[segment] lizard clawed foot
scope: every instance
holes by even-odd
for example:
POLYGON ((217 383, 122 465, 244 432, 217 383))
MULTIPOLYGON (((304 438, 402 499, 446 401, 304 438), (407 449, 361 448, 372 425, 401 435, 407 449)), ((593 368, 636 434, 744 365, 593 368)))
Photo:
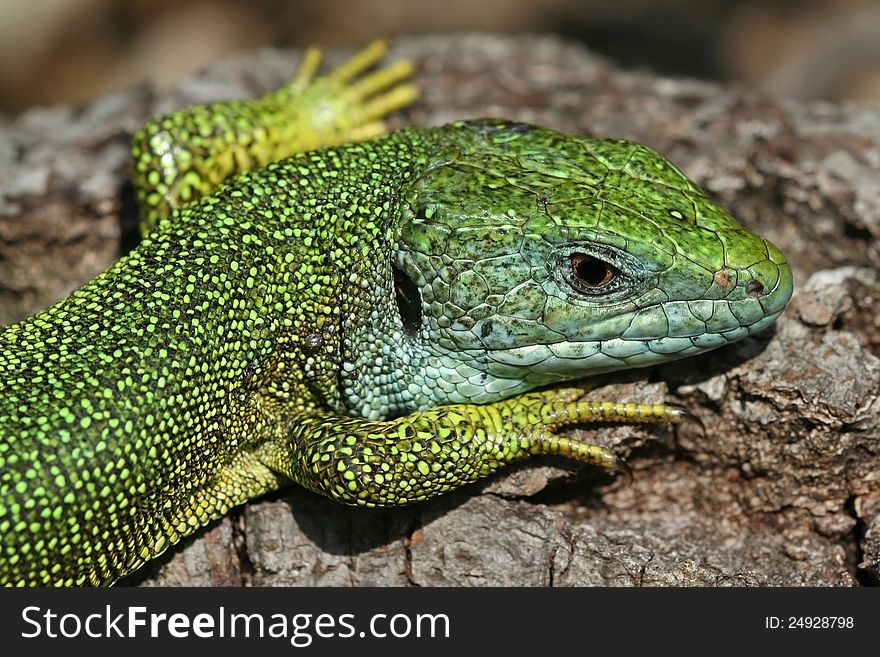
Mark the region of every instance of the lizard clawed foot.
POLYGON ((311 122, 314 129, 336 134, 328 143, 364 140, 385 133, 386 127, 382 117, 413 102, 418 94, 415 85, 407 82, 414 70, 414 66, 409 60, 397 60, 385 67, 366 74, 387 52, 387 44, 382 41, 374 41, 343 64, 321 77, 314 77, 320 62, 320 52, 313 48, 307 49, 297 75, 277 93, 296 94, 300 99, 312 96, 316 99, 311 114, 311 122))
POLYGON ((584 392, 574 387, 561 390, 550 390, 524 395, 519 399, 525 405, 538 404, 538 408, 530 409, 532 416, 536 415, 539 422, 528 450, 534 454, 555 454, 624 474, 631 482, 633 474, 624 461, 615 455, 610 449, 556 433, 562 426, 578 423, 602 422, 641 423, 670 423, 695 422, 705 432, 703 424, 697 416, 682 407, 663 404, 652 405, 621 402, 599 401, 577 401, 584 392))

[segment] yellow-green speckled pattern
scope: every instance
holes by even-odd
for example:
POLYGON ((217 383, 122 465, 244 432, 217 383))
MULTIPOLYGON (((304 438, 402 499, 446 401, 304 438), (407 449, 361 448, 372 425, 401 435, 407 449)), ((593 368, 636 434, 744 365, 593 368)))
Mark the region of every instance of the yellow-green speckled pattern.
POLYGON ((146 237, 138 248, 62 302, 0 334, 0 582, 6 585, 111 584, 230 508, 293 481, 346 503, 366 506, 406 504, 439 494, 534 454, 555 453, 609 468, 617 463, 610 451, 555 433, 564 425, 583 420, 678 421, 683 412, 666 406, 577 401, 579 390, 529 392, 538 386, 705 351, 756 332, 777 318, 791 295, 791 271, 776 247, 745 230, 659 155, 630 142, 568 136, 533 126, 494 120, 462 122, 438 128, 410 128, 383 137, 382 115, 414 99, 407 62, 362 75, 384 52, 375 44, 332 73, 314 80, 318 57, 311 51, 294 81, 262 99, 189 108, 151 122, 134 139, 135 177, 146 237))

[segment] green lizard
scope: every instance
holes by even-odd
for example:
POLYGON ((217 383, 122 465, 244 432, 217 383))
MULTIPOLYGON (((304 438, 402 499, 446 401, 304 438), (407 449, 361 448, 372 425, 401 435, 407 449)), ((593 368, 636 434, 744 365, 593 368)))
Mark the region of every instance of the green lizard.
POLYGON ((465 121, 437 128, 408 128, 384 137, 381 117, 415 98, 405 61, 366 75, 384 52, 377 43, 331 73, 317 79, 318 53, 308 51, 299 74, 281 89, 257 100, 192 107, 151 122, 134 137, 134 175, 142 211, 145 240, 117 264, 53 307, 0 332, 0 583, 7 585, 110 584, 229 509, 293 482, 347 504, 368 506, 409 504, 448 491, 531 455, 553 453, 609 468, 618 464, 610 450, 560 434, 563 425, 581 421, 676 422, 685 412, 670 406, 578 401, 579 389, 545 390, 540 386, 698 353, 753 334, 776 320, 792 293, 791 271, 779 249, 740 226, 667 161, 645 147, 625 141, 569 136, 533 126, 496 120, 465 121))

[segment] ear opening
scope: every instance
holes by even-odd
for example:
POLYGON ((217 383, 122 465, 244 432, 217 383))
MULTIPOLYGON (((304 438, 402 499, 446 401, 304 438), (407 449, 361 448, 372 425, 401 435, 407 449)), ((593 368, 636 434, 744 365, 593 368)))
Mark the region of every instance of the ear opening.
POLYGON ((411 337, 416 335, 421 324, 422 312, 422 304, 420 291, 413 279, 395 265, 393 269, 396 303, 405 334, 411 337))

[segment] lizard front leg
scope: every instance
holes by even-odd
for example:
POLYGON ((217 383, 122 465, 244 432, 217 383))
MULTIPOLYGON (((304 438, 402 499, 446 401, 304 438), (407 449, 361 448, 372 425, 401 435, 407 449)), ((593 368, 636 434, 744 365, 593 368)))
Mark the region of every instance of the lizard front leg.
POLYGON ((493 473, 505 465, 539 454, 554 454, 613 470, 622 464, 609 449, 557 433, 565 425, 587 422, 679 422, 689 414, 679 408, 663 405, 643 405, 614 402, 576 401, 583 391, 576 389, 538 391, 490 404, 456 404, 418 412, 388 421, 371 421, 319 413, 297 418, 286 442, 269 442, 257 449, 257 457, 268 466, 308 488, 343 503, 360 506, 397 506, 425 500, 493 473))

